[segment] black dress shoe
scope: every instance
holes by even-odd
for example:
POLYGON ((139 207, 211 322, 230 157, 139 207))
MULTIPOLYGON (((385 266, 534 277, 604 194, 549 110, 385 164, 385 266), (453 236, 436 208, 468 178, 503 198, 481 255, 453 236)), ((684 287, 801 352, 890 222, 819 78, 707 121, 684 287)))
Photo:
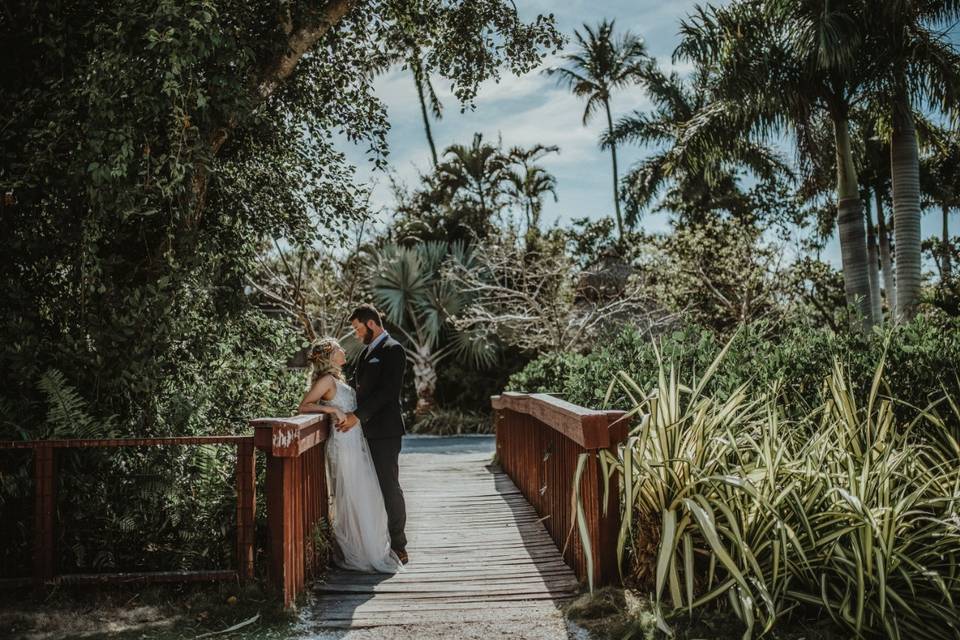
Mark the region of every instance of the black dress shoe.
POLYGON ((404 550, 399 550, 393 549, 394 552, 402 565, 408 564, 409 560, 407 552, 404 550))

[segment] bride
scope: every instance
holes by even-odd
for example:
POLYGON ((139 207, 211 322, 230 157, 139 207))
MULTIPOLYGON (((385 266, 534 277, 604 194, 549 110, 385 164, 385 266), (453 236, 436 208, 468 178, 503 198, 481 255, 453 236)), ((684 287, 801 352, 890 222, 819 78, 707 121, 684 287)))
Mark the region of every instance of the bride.
MULTIPOLYGON (((336 559, 336 563, 346 569, 367 572, 394 573, 400 570, 399 560, 391 549, 386 512, 382 495, 367 443, 361 428, 357 426, 346 431, 332 429, 328 437, 326 451, 330 482, 332 529, 342 557, 336 559)), ((312 386, 299 405, 299 413, 328 413, 338 425, 346 419, 346 414, 356 410, 356 395, 354 390, 343 381, 342 368, 346 362, 345 352, 334 338, 322 338, 312 345, 308 358, 312 365, 312 386)))

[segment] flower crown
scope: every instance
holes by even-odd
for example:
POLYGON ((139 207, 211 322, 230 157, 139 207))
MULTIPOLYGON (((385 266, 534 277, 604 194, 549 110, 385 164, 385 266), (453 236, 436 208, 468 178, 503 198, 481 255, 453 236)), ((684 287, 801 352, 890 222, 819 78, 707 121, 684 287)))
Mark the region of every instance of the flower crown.
POLYGON ((307 358, 311 363, 318 364, 325 362, 334 351, 337 346, 333 340, 322 340, 312 346, 307 358))

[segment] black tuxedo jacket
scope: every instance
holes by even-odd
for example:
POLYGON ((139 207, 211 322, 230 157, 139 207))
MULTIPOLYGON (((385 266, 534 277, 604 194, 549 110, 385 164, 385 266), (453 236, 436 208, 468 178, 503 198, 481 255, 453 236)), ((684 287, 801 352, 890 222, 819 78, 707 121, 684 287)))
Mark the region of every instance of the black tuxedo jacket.
POLYGON ((360 421, 365 437, 369 440, 401 437, 405 432, 402 413, 401 398, 406 359, 403 346, 388 336, 370 352, 362 354, 355 368, 351 382, 357 394, 357 408, 354 413, 360 421))

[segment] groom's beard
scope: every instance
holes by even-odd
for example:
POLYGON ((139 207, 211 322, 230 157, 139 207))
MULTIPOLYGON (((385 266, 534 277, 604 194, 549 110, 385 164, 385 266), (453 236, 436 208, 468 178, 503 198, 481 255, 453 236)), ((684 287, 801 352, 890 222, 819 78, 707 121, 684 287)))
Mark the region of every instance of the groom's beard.
POLYGON ((370 345, 373 340, 373 331, 368 327, 364 327, 365 331, 362 340, 365 345, 370 345))

